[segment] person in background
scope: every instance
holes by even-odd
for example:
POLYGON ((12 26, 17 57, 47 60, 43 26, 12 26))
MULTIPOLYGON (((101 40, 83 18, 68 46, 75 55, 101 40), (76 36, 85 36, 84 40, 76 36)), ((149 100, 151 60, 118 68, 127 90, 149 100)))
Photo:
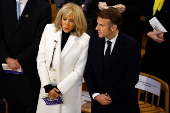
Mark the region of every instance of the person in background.
POLYGON ((84 78, 87 84, 88 89, 90 95, 92 99, 91 113, 124 113, 128 111, 132 113, 139 113, 139 107, 137 99, 137 91, 135 88, 135 86, 138 81, 139 74, 141 66, 141 59, 140 46, 139 42, 135 40, 131 37, 125 34, 118 29, 121 27, 122 19, 122 15, 116 10, 118 9, 110 8, 108 9, 104 9, 99 12, 98 15, 96 30, 98 31, 98 36, 97 34, 91 37, 89 45, 88 56, 84 74, 84 78))
POLYGON ((2 72, 6 71, 3 76, 5 78, 3 79, 4 83, 3 86, 5 90, 0 91, 5 93, 5 97, 7 101, 8 105, 8 113, 35 113, 37 105, 39 92, 40 88, 40 82, 38 74, 36 61, 38 50, 38 48, 42 33, 44 28, 46 24, 51 22, 51 8, 49 4, 42 0, 11 0, 13 1, 5 0, 0 0, 0 62, 2 67, 2 62, 10 71, 3 67, 3 70, 0 68, 2 72), (16 70, 21 69, 19 72, 16 70))
POLYGON ((95 26, 97 25, 96 20, 97 22, 97 12, 99 11, 98 8, 97 1, 89 0, 54 0, 57 6, 57 11, 59 11, 61 7, 67 3, 74 3, 78 5, 82 8, 83 11, 87 22, 87 28, 86 33, 91 36, 96 33, 97 33, 95 30, 95 26))
MULTIPOLYGON (((148 37, 146 45, 146 50, 142 60, 142 67, 141 71, 155 76, 161 79, 167 83, 169 86, 170 84, 169 67, 170 59, 170 55, 168 51, 169 51, 170 45, 170 22, 170 0, 149 0, 148 2, 147 0, 146 19, 146 32, 148 37), (163 32, 155 28, 155 31, 149 23, 149 20, 153 18, 154 17, 156 17, 158 20, 163 26, 167 31, 168 32, 163 32)), ((164 108, 164 92, 161 92, 160 106, 163 108, 164 108)))
POLYGON ((81 87, 83 74, 87 57, 88 47, 90 36, 85 33, 87 25, 84 14, 80 6, 73 3, 68 3, 61 8, 57 14, 54 24, 49 24, 45 27, 40 44, 39 49, 37 60, 37 65, 40 78, 41 82, 41 87, 38 104, 37 109, 37 113, 81 113, 81 102, 80 98, 81 94, 81 87), (63 104, 46 105, 46 102, 42 98, 46 97, 52 101, 57 99, 62 98, 63 104))
POLYGON ((100 0, 99 1, 99 2, 98 6, 100 10, 104 9, 104 7, 111 6, 113 6, 121 13, 122 17, 122 25, 120 29, 122 31, 126 34, 130 36, 136 40, 139 41, 141 46, 142 46, 142 29, 143 31, 142 22, 139 18, 145 14, 145 10, 146 0, 102 0, 104 1, 100 0))

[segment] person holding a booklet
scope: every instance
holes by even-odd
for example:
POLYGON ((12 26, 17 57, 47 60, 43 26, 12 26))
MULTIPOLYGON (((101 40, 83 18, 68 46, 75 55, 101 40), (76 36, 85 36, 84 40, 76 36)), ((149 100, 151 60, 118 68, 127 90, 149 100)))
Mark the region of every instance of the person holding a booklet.
MULTIPOLYGON (((146 6, 147 6, 146 13, 146 32, 148 37, 146 45, 146 50, 142 60, 142 67, 141 71, 147 73, 151 74, 163 80, 170 86, 170 78, 169 74, 170 54, 169 55, 170 47, 170 5, 170 0, 148 0, 146 6), (153 28, 150 24, 149 22, 151 19, 155 19, 155 17, 166 30, 167 32, 162 31, 157 27, 153 28)), ((161 94, 160 106, 163 107, 164 107, 164 94, 161 94)))
POLYGON ((41 36, 46 24, 51 23, 51 7, 48 3, 43 0, 10 0, 12 1, 4 0, 0 0, 0 66, 0 75, 2 72, 3 76, 2 80, 3 82, 3 89, 0 89, 1 93, 5 93, 5 97, 7 101, 8 105, 8 113, 35 113, 37 105, 40 87, 40 82, 37 69, 37 65, 36 60, 38 51, 39 43, 41 39, 41 36), (18 69, 20 70, 18 73, 18 69), (2 69, 3 66, 3 71, 2 69))
POLYGON ((44 30, 41 41, 39 46, 39 50, 37 60, 37 64, 39 75, 41 82, 41 86, 38 104, 37 109, 37 113, 81 113, 81 102, 80 98, 81 94, 81 87, 83 74, 87 58, 88 47, 90 36, 86 33, 87 25, 85 17, 81 7, 73 3, 68 3, 61 8, 57 14, 54 24, 47 24, 44 30))

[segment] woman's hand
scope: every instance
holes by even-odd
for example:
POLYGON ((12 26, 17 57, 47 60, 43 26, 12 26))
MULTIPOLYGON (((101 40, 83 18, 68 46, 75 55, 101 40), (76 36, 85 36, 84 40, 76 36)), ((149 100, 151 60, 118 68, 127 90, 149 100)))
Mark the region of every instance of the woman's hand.
POLYGON ((57 92, 61 91, 55 88, 54 87, 51 91, 50 90, 48 94, 49 98, 53 100, 53 99, 57 99, 57 97, 58 97, 62 94, 58 94, 57 92))

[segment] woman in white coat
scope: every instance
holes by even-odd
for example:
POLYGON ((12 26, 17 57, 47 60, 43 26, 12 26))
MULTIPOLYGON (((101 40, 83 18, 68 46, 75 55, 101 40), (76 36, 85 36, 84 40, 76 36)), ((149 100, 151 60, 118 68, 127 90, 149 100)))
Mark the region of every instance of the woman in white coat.
POLYGON ((40 44, 39 49, 37 60, 38 71, 41 82, 41 86, 38 104, 37 109, 37 113, 81 113, 81 99, 80 101, 81 90, 82 78, 87 58, 88 46, 89 41, 90 37, 85 33, 87 26, 85 18, 83 13, 81 7, 73 3, 68 3, 61 8, 56 17, 54 24, 49 24, 45 27, 40 44), (48 97, 52 100, 57 98, 62 95, 63 104, 46 105, 45 101, 41 98, 48 97))

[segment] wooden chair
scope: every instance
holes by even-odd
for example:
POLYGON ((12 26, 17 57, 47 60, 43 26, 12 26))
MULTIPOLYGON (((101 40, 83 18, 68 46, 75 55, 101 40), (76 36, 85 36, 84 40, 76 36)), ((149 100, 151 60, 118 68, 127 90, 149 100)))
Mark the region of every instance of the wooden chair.
POLYGON ((152 93, 151 101, 152 102, 148 103, 147 99, 148 101, 148 93, 150 92, 146 91, 145 92, 145 97, 144 101, 141 101, 140 99, 141 91, 144 91, 139 89, 138 94, 138 100, 140 109, 140 113, 169 113, 169 87, 167 83, 166 83, 162 80, 152 75, 144 73, 141 72, 140 75, 147 77, 148 77, 161 83, 161 86, 160 91, 164 91, 165 93, 165 104, 164 109, 160 108, 159 106, 160 96, 156 96, 158 97, 157 100, 157 105, 155 106, 153 105, 154 101, 153 103, 154 99, 154 94, 152 93))

